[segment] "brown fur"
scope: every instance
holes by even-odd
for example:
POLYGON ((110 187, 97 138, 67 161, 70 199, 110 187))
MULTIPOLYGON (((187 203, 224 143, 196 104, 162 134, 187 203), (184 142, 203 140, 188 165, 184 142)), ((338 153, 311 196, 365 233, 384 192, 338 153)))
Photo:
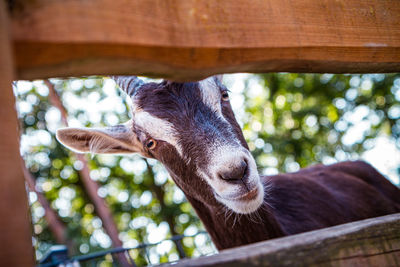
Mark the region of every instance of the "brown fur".
MULTIPOLYGON (((152 154, 164 164, 177 184, 183 191, 204 224, 212 239, 218 249, 224 249, 269 239, 327 227, 348 222, 394 213, 400 211, 400 190, 394 186, 371 166, 361 161, 340 163, 329 166, 318 165, 293 173, 261 178, 266 189, 265 204, 253 214, 245 215, 235 214, 215 199, 212 189, 206 182, 196 175, 195 164, 186 165, 179 157, 173 147, 166 143, 161 143, 152 154)), ((203 108, 197 88, 197 83, 172 83, 166 82, 158 85, 150 84, 137 94, 142 108, 153 115, 171 122, 178 127, 185 150, 192 158, 206 161, 201 147, 208 136, 198 127, 203 124, 202 118, 196 117, 200 114, 207 114, 208 123, 217 128, 219 127, 211 112, 205 110, 201 113, 196 111, 203 108), (162 97, 153 97, 158 94, 162 97)), ((240 140, 244 147, 248 148, 240 128, 235 118, 229 102, 221 102, 223 114, 230 124, 236 137, 240 140)))
MULTIPOLYGON (((139 89, 129 88, 124 90, 133 95, 136 107, 159 119, 169 122, 175 129, 182 152, 181 156, 174 146, 162 140, 156 140, 158 146, 147 150, 146 141, 153 138, 133 120, 130 128, 114 127, 105 138, 106 131, 97 132, 89 129, 65 129, 58 132, 57 137, 72 148, 84 152, 89 151, 87 144, 100 137, 107 148, 113 152, 121 151, 127 153, 138 152, 147 157, 153 157, 162 162, 179 188, 181 188, 201 219, 218 249, 224 249, 256 242, 378 216, 400 212, 400 190, 389 182, 371 166, 361 161, 340 163, 329 166, 318 165, 304 169, 298 172, 261 178, 265 191, 265 198, 262 206, 253 213, 242 215, 234 212, 216 199, 214 190, 198 173, 197 169, 209 165, 210 157, 207 148, 211 145, 227 145, 234 144, 242 150, 248 148, 240 128, 235 118, 229 102, 222 99, 220 103, 223 117, 203 102, 201 89, 198 83, 180 83, 166 82, 145 84, 136 80, 131 83, 122 77, 120 85, 137 83, 141 85, 139 89)), ((245 171, 235 182, 241 182, 238 194, 249 192, 245 171)), ((226 92, 226 88, 216 78, 215 83, 222 93, 226 92)), ((235 177, 242 170, 234 170, 228 177, 235 177)), ((235 181, 227 180, 220 183, 227 186, 235 181)), ((218 176, 207 176, 211 179, 219 179, 218 176)))

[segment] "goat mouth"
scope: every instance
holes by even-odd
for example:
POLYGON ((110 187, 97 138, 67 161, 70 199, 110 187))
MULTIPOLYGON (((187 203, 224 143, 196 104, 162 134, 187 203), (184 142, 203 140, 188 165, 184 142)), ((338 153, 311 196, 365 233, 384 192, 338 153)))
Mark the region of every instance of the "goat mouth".
POLYGON ((216 194, 218 200, 228 208, 236 213, 243 214, 247 214, 251 213, 255 211, 263 204, 264 194, 263 187, 260 185, 254 187, 250 190, 245 192, 246 193, 240 194, 239 192, 235 195, 225 196, 227 197, 222 197, 216 194))
POLYGON ((231 201, 249 201, 254 199, 258 196, 259 192, 259 191, 258 187, 255 187, 255 188, 238 197, 232 198, 224 198, 231 201))

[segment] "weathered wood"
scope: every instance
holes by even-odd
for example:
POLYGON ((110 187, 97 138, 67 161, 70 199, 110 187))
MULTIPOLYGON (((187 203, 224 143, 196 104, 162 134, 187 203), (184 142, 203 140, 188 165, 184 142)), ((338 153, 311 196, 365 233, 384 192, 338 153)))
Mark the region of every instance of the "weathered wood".
POLYGON ((11 87, 11 83, 14 77, 14 65, 12 61, 11 42, 9 36, 8 22, 4 1, 0 1, 0 88, 1 92, 0 97, 0 101, 1 105, 0 110, 1 125, 0 136, 0 239, 0 266, 33 266, 33 252, 30 221, 28 210, 27 193, 25 189, 24 176, 22 172, 20 159, 17 126, 17 119, 14 101, 13 91, 11 87))
POLYGON ((57 76, 75 76, 99 74, 141 74, 183 80, 197 79, 216 73, 243 72, 267 72, 274 71, 352 73, 367 72, 400 72, 400 2, 395 0, 323 0, 319 1, 309 0, 290 1, 238 0, 215 1, 143 0, 130 1, 120 0, 37 0, 33 1, 21 1, 22 5, 13 11, 12 27, 16 54, 18 79, 30 79, 57 76))
POLYGON ((258 243, 242 247, 226 250, 216 255, 189 260, 183 260, 172 266, 183 266, 187 267, 192 266, 234 267, 269 266, 400 266, 400 213, 351 223, 291 236, 258 243))

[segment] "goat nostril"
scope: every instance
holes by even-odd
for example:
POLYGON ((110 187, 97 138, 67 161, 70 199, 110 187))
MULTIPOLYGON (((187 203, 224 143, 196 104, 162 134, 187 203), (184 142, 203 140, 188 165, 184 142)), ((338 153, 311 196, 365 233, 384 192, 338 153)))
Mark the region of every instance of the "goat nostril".
POLYGON ((245 179, 247 174, 248 165, 246 161, 244 160, 242 160, 239 165, 238 165, 227 171, 220 172, 218 173, 218 177, 228 182, 235 183, 241 183, 242 179, 245 179))
POLYGON ((242 177, 244 176, 247 170, 248 166, 247 162, 244 160, 241 161, 241 165, 240 167, 242 171, 242 177))
POLYGON ((245 164, 242 164, 243 171, 242 174, 241 178, 243 182, 247 182, 246 181, 249 176, 248 166, 247 161, 241 161, 245 164))

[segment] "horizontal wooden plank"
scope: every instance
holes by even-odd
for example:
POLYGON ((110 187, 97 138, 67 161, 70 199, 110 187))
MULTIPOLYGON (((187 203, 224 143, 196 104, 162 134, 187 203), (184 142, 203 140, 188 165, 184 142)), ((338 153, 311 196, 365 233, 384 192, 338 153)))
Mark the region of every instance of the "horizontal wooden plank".
MULTIPOLYGON (((227 250, 215 255, 186 260, 182 260, 175 264, 170 265, 178 267, 182 266, 189 267, 200 266, 227 267, 233 266, 237 267, 266 266, 400 266, 400 213, 351 223, 323 229, 258 243, 250 245, 227 250)), ((169 266, 168 263, 162 266, 169 266)))
POLYGON ((182 80, 198 79, 216 73, 241 72, 269 72, 274 71, 352 73, 367 72, 400 72, 400 2, 396 0, 323 0, 319 1, 307 0, 292 1, 236 0, 217 1, 141 0, 132 1, 122 0, 42 0, 28 1, 20 0, 18 7, 12 11, 12 25, 18 74, 18 78, 29 79, 57 76, 73 76, 99 74, 144 74, 182 80))

